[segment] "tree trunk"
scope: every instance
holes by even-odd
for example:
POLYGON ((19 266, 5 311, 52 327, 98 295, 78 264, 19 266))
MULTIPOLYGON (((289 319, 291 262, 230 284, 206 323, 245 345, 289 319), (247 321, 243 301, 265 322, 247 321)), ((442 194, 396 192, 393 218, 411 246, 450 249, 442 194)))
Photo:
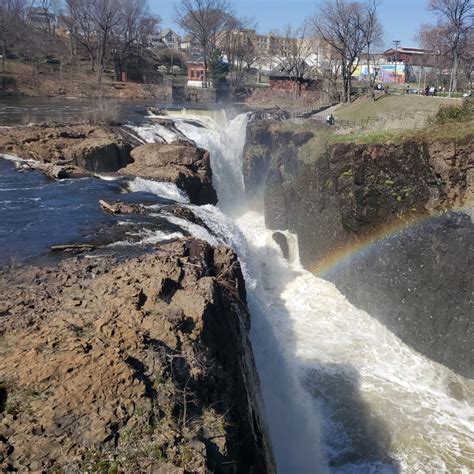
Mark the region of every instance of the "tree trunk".
POLYGON ((457 88, 457 78, 458 64, 459 60, 457 51, 456 50, 454 57, 454 63, 452 73, 452 92, 456 92, 457 88))
POLYGON ((376 101, 375 90, 374 91, 375 81, 375 76, 372 76, 371 72, 370 63, 370 45, 368 45, 367 52, 367 62, 369 81, 369 85, 370 91, 373 101, 376 101))
POLYGON ((342 73, 343 87, 342 98, 342 102, 346 102, 347 100, 346 94, 347 88, 347 83, 346 70, 345 66, 343 66, 342 73))
POLYGON ((2 72, 5 72, 6 64, 6 49, 5 45, 3 45, 2 52, 2 72))
POLYGON ((97 73, 96 78, 98 86, 99 84, 100 86, 102 82, 103 68, 102 64, 98 64, 97 73))
POLYGON ((98 68, 97 69, 97 85, 101 85, 102 81, 102 77, 105 63, 105 51, 107 39, 107 37, 106 33, 104 33, 97 55, 97 60, 98 58, 97 64, 98 68))
POLYGON ((347 72, 347 102, 350 103, 351 101, 351 82, 352 84, 351 68, 349 68, 349 70, 347 72))

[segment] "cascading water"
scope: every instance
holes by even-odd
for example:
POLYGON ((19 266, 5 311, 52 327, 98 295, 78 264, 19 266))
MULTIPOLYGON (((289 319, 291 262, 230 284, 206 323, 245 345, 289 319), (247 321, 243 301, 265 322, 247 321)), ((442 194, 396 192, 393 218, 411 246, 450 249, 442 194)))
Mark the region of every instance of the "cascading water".
MULTIPOLYGON (((351 305, 334 286, 302 269, 295 251, 291 252, 290 263, 282 257, 282 251, 272 238, 272 232, 265 228, 263 216, 246 209, 242 172, 242 156, 247 119, 245 114, 229 122, 206 117, 178 117, 175 122, 177 128, 200 146, 210 151, 214 182, 219 198, 219 206, 189 206, 212 230, 213 236, 200 227, 175 217, 168 218, 198 237, 232 246, 239 255, 245 277, 252 320, 251 340, 261 381, 267 419, 279 473, 313 473, 470 472, 474 469, 473 438, 472 382, 427 359, 407 346, 369 315, 351 305)), ((148 125, 141 130, 144 140, 170 140, 160 125, 148 125)))

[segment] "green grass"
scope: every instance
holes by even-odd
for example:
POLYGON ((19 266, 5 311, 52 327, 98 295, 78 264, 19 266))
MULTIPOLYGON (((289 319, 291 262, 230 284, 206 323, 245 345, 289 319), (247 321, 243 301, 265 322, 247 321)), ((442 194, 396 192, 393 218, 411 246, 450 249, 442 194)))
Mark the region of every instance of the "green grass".
POLYGON ((298 148, 298 158, 302 161, 309 164, 317 161, 327 153, 329 147, 338 144, 398 144, 406 140, 415 140, 419 142, 429 143, 435 140, 460 144, 468 143, 474 141, 474 121, 467 121, 459 123, 450 123, 438 125, 433 124, 421 129, 399 129, 364 132, 359 131, 357 132, 342 134, 335 133, 331 130, 317 130, 314 124, 307 123, 299 124, 292 122, 283 123, 278 125, 278 130, 283 131, 292 131, 296 133, 304 131, 312 131, 316 134, 306 143, 298 148))
POLYGON ((437 98, 413 95, 387 95, 374 102, 371 98, 365 98, 352 104, 344 105, 335 111, 336 120, 352 120, 363 119, 369 117, 376 117, 379 115, 414 113, 418 110, 433 114, 437 112, 441 106, 456 104, 460 105, 458 100, 437 99, 437 98))
POLYGON ((382 131, 363 132, 343 134, 331 134, 328 138, 328 145, 340 143, 371 144, 399 143, 408 139, 429 142, 434 140, 449 141, 460 144, 474 140, 474 121, 460 123, 454 123, 439 125, 431 125, 421 130, 405 129, 398 129, 382 131))

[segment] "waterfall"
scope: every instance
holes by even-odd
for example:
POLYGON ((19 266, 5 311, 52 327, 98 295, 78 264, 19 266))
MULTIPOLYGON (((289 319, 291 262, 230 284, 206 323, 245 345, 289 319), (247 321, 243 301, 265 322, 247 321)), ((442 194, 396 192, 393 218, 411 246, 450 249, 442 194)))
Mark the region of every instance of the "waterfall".
MULTIPOLYGON (((279 473, 323 473, 470 472, 474 470, 472 451, 474 445, 472 397, 473 382, 426 358, 404 344, 374 318, 350 304, 334 285, 302 269, 298 258, 296 237, 284 229, 290 248, 289 262, 283 258, 282 251, 265 225, 263 216, 247 209, 242 174, 242 158, 247 119, 244 113, 228 123, 225 117, 213 118, 184 114, 175 120, 176 127, 185 135, 210 152, 214 183, 219 197, 219 206, 189 206, 207 225, 214 235, 177 217, 170 217, 194 235, 231 246, 238 254, 245 278, 252 321, 251 341, 262 386, 266 415, 279 473)), ((153 126, 158 136, 158 126, 148 125, 142 138, 154 141, 153 126)))

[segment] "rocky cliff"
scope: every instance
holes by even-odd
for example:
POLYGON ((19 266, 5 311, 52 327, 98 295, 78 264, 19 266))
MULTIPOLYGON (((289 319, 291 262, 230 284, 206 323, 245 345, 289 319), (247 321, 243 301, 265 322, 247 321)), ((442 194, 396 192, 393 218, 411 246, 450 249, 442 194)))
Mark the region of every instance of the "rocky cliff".
POLYGON ((244 160, 245 181, 249 197, 263 195, 265 217, 267 226, 274 229, 288 229, 297 234, 301 259, 304 266, 333 281, 353 302, 384 322, 391 330, 416 349, 466 375, 473 376, 471 338, 472 292, 474 288, 474 277, 470 269, 474 263, 474 226, 468 215, 453 210, 471 203, 474 196, 474 134, 470 128, 462 136, 451 130, 429 134, 422 132, 405 137, 379 140, 361 140, 329 134, 309 122, 303 125, 277 124, 271 120, 250 124, 244 160))
POLYGON ((24 472, 177 472, 255 473, 274 472, 274 463, 262 421, 258 379, 247 337, 250 325, 243 278, 236 255, 226 247, 212 247, 201 241, 189 239, 162 245, 153 254, 123 260, 91 254, 88 258, 71 258, 54 267, 38 267, 4 270, 0 276, 0 465, 2 470, 24 472))

